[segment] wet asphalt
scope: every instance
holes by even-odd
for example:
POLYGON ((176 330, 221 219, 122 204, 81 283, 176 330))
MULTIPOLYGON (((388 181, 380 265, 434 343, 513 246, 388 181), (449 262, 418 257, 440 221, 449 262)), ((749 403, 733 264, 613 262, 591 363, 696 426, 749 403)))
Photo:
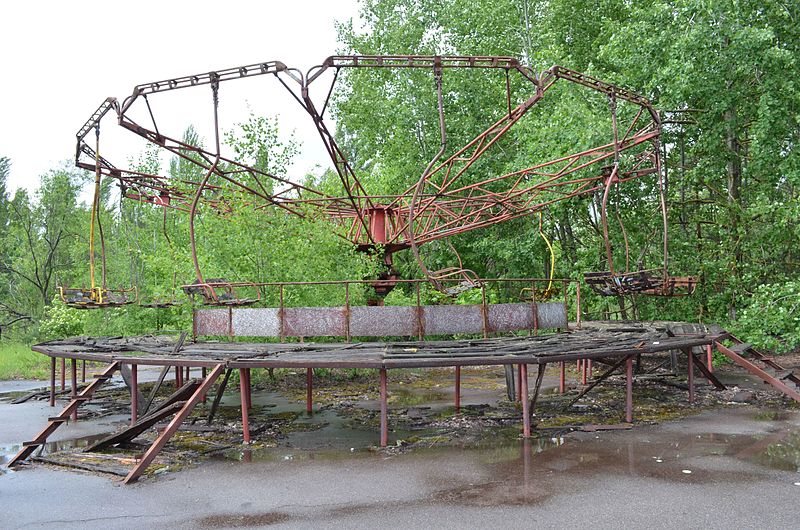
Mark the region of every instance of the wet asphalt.
MULTIPOLYGON (((143 480, 133 486, 122 486, 119 479, 34 464, 12 472, 0 466, 0 528, 365 528, 388 527, 447 528, 797 528, 796 508, 800 495, 800 413, 739 405, 653 426, 643 425, 630 430, 570 434, 563 438, 534 441, 508 440, 468 447, 421 448, 395 455, 338 448, 284 450, 249 462, 222 459, 205 462, 196 467, 143 480)), ((8 455, 21 440, 29 438, 53 412, 46 404, 36 402, 19 405, 0 404, 0 445, 8 455)), ((117 417, 68 425, 57 435, 62 439, 109 431, 117 417)), ((0 393, 9 389, 0 383, 0 393)))

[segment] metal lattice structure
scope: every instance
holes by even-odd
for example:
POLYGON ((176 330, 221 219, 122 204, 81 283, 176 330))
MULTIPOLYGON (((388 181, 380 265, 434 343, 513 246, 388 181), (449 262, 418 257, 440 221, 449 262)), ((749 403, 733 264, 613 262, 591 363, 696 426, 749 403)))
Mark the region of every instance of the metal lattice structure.
POLYGON ((281 62, 271 61, 137 85, 123 102, 108 97, 77 133, 76 165, 119 182, 124 197, 188 213, 190 217, 190 235, 196 275, 195 290, 201 292, 209 303, 222 301, 216 290, 226 291, 228 306, 237 300, 228 282, 204 280, 196 255, 194 220, 200 204, 225 213, 243 201, 257 208, 275 207, 302 218, 315 208, 341 226, 341 235, 362 251, 381 249, 389 272, 374 285, 380 294, 393 288, 392 253, 411 248, 426 276, 439 288, 443 278, 462 277, 467 288, 478 281, 463 266, 436 272, 429 271, 419 257, 419 245, 540 212, 550 204, 577 196, 602 193, 601 219, 609 271, 587 274, 587 282, 600 294, 614 295, 638 292, 667 295, 692 292, 695 283, 692 278, 670 278, 667 269, 667 222, 659 144, 661 129, 660 115, 646 98, 629 90, 557 65, 539 74, 510 57, 465 56, 333 56, 304 73, 281 62), (323 119, 341 69, 381 69, 424 69, 433 74, 442 147, 421 171, 417 182, 397 195, 370 195, 323 119), (310 116, 342 183, 342 195, 331 196, 281 175, 275 175, 221 154, 218 112, 220 87, 225 82, 265 75, 276 79, 310 116), (498 175, 476 175, 476 161, 494 155, 499 141, 558 83, 569 83, 606 96, 612 123, 607 140, 591 148, 549 160, 535 161, 507 173, 498 175), (615 271, 606 209, 611 186, 648 176, 657 175, 663 221, 663 269, 655 271, 615 271), (448 143, 441 80, 448 70, 475 69, 496 71, 505 76, 505 111, 470 141, 444 158, 448 143), (87 136, 112 111, 120 126, 205 171, 200 181, 183 180, 118 168, 86 143, 87 136), (159 130, 149 99, 165 92, 210 86, 214 113, 215 145, 205 148, 187 144, 159 130), (331 77, 322 74, 334 72, 324 102, 314 102, 309 88, 331 77), (151 122, 145 126, 133 120, 130 109, 144 104, 151 122), (622 103, 634 110, 621 114, 616 109, 622 103), (516 86, 521 83, 524 89, 512 91, 512 75, 516 86))

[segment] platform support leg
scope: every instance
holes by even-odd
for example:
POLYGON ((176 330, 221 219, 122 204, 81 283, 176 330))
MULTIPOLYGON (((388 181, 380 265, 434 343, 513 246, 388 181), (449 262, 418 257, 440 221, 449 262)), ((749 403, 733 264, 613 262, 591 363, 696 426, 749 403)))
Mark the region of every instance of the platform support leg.
POLYGON ((591 379, 593 376, 593 363, 592 359, 588 359, 586 360, 587 364, 587 370, 588 374, 587 379, 591 379))
MULTIPOLYGON (((70 395, 72 401, 77 397, 77 359, 71 359, 71 384, 70 395)), ((77 408, 76 406, 71 415, 72 421, 77 421, 77 408)))
POLYGON ((247 406, 248 410, 252 409, 252 395, 251 372, 251 368, 245 369, 246 381, 246 386, 247 406))
POLYGON ((581 380, 583 385, 587 385, 587 360, 582 358, 581 363, 581 380))
POLYGON ((626 361, 626 423, 632 423, 633 419, 633 397, 632 393, 633 385, 633 357, 628 357, 626 361))
POLYGON ((131 368, 131 425, 135 424, 138 418, 138 397, 139 393, 138 388, 138 365, 132 363, 131 368))
POLYGON ((456 365, 455 370, 455 394, 454 398, 455 402, 455 412, 460 414, 461 402, 461 367, 456 365))
POLYGON ((560 374, 559 372, 559 393, 564 395, 565 391, 566 365, 565 360, 559 363, 560 374))
MULTIPOLYGON (((207 366, 206 368, 205 366, 201 368, 201 371, 202 379, 206 379, 207 375, 207 366)), ((206 402, 206 394, 203 394, 203 395, 201 399, 201 403, 205 404, 206 402)))
POLYGON ((221 364, 215 367, 209 375, 197 388, 170 422, 167 427, 159 436, 145 453, 137 465, 131 470, 123 481, 123 483, 128 484, 135 482, 138 478, 146 469, 188 416, 199 401, 201 396, 207 393, 209 389, 220 375, 225 369, 225 365, 221 364))
POLYGON ((523 417, 523 438, 530 438, 531 430, 531 422, 529 406, 530 405, 528 397, 528 376, 527 371, 528 367, 527 364, 520 364, 521 382, 521 393, 523 417))
POLYGON ((86 360, 82 360, 81 371, 81 382, 84 383, 86 382, 86 360))
POLYGON ((310 415, 313 411, 313 369, 309 367, 306 370, 306 412, 310 415))
POLYGON ((65 381, 66 373, 66 362, 65 358, 62 357, 60 360, 60 389, 63 393, 66 387, 65 381))
POLYGON ((385 368, 380 368, 380 398, 381 402, 380 415, 380 427, 381 431, 380 438, 380 443, 381 447, 386 447, 388 444, 388 420, 387 371, 385 368))
POLYGON ((516 387, 517 391, 517 400, 519 403, 522 399, 522 378, 521 365, 518 365, 517 374, 517 383, 516 387))
POLYGON ((49 403, 51 407, 55 407, 55 389, 56 381, 55 383, 56 365, 56 358, 51 356, 50 375, 50 399, 49 403))
POLYGON ((180 388, 181 388, 182 384, 181 379, 181 369, 179 366, 175 366, 175 382, 176 390, 180 388))
POLYGON ((245 369, 239 369, 240 389, 240 395, 242 418, 243 440, 245 444, 250 444, 250 439, 249 420, 247 399, 246 380, 245 369))
POLYGON ((688 356, 687 358, 688 364, 687 370, 688 376, 689 398, 689 403, 692 404, 694 403, 694 372, 693 354, 691 348, 687 348, 687 352, 688 356))
POLYGON ((713 358, 712 345, 708 344, 706 347, 707 363, 707 367, 709 372, 713 373, 713 358))

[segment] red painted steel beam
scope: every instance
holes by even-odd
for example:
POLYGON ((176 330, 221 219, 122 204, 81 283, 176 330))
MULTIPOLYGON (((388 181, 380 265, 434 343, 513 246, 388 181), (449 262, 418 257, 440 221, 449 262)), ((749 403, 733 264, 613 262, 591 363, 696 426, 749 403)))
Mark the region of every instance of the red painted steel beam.
POLYGON ((313 411, 313 368, 307 368, 306 371, 306 410, 310 415, 313 411))
POLYGON ((249 416, 248 412, 249 406, 247 402, 246 377, 245 373, 247 368, 239 368, 240 390, 241 414, 242 418, 243 440, 245 444, 250 444, 249 416))
POLYGON ((693 404, 695 399, 694 388, 694 356, 690 348, 686 348, 687 356, 687 361, 688 365, 687 370, 688 387, 689 397, 689 403, 693 404))
POLYGON ((455 387, 454 391, 455 405, 455 412, 458 413, 460 412, 461 404, 461 367, 456 365, 455 370, 455 387))
POLYGON ((138 418, 138 397, 139 393, 138 386, 138 366, 135 364, 131 364, 131 387, 130 391, 131 395, 131 425, 135 424, 138 418))
POLYGON ((380 443, 381 447, 386 447, 388 444, 388 403, 387 380, 387 370, 381 367, 380 372, 380 427, 381 431, 380 436, 380 443))
POLYGON ((23 444, 23 448, 9 461, 8 466, 11 467, 25 459, 38 447, 45 443, 48 437, 69 418, 81 403, 89 400, 94 392, 111 377, 114 372, 119 368, 119 362, 113 362, 90 384, 56 416, 50 419, 46 427, 36 435, 32 441, 23 444))
POLYGON ((218 364, 198 387, 180 410, 171 421, 166 428, 145 453, 140 461, 129 473, 123 481, 126 485, 136 481, 151 463, 178 429, 204 395, 205 395, 225 368, 225 364, 218 364))
POLYGON ((530 403, 528 393, 528 364, 520 364, 521 382, 522 405, 523 423, 523 438, 530 438, 531 430, 530 403))
MULTIPOLYGON (((70 396, 73 401, 77 396, 77 363, 76 359, 71 359, 71 385, 70 396)), ((71 415, 72 421, 77 421, 77 407, 75 407, 71 415)))
POLYGON ((714 342, 715 345, 718 350, 736 363, 782 392, 796 401, 800 402, 800 392, 790 387, 764 370, 724 345, 719 342, 714 342))
POLYGON ((50 369, 50 388, 49 403, 50 407, 55 407, 55 391, 56 383, 55 379, 56 369, 56 358, 51 356, 50 369))
POLYGON ((632 423, 633 419, 633 356, 629 356, 626 361, 626 422, 632 423))

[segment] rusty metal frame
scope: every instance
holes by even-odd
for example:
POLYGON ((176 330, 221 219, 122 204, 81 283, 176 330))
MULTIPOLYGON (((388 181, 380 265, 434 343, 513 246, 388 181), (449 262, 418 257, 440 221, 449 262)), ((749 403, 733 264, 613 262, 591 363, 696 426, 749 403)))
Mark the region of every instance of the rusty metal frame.
MULTIPOLYGON (((611 185, 657 174, 664 222, 664 265, 662 282, 639 293, 672 295, 677 284, 668 277, 665 202, 659 155, 660 116, 648 100, 637 93, 557 65, 539 74, 510 57, 470 56, 371 56, 344 55, 331 57, 304 73, 276 60, 136 85, 121 105, 115 98, 107 98, 77 133, 76 165, 117 180, 127 198, 189 213, 193 220, 200 203, 220 212, 228 212, 241 203, 258 209, 273 206, 302 218, 315 208, 344 227, 340 235, 361 250, 382 252, 390 269, 392 253, 423 244, 535 213, 555 202, 603 191, 603 215, 606 242, 605 206, 611 185), (326 125, 324 115, 342 69, 427 69, 433 73, 437 92, 441 146, 416 183, 397 195, 370 195, 326 125), (217 115, 220 83, 255 76, 274 77, 309 114, 342 182, 343 196, 330 196, 286 177, 274 175, 221 155, 217 115), (552 160, 539 162, 502 175, 465 175, 537 104, 558 81, 578 85, 606 96, 610 102, 613 126, 611 142, 552 160), (469 142, 441 161, 446 146, 445 111, 441 98, 443 73, 461 69, 481 69, 519 76, 528 92, 512 95, 511 83, 505 83, 507 112, 469 142), (85 141, 86 135, 114 110, 120 126, 207 172, 202 182, 183 181, 119 168, 95 155, 85 141), (203 149, 177 140, 159 131, 148 95, 207 85, 212 87, 214 105, 215 149, 203 149), (314 102, 309 89, 328 71, 335 72, 322 104, 314 102), (146 127, 132 120, 129 110, 142 99, 153 124, 146 127), (619 123, 618 102, 634 106, 633 118, 623 125, 619 123), (269 191, 263 183, 264 178, 278 185, 277 191, 269 191), (621 154, 628 152, 629 167, 620 167, 621 154), (512 103, 514 97, 522 99, 515 107, 512 103), (612 161, 612 171, 602 165, 612 161)), ((193 255, 198 283, 204 283, 193 247, 193 255)), ((608 246, 609 273, 614 276, 613 260, 608 246)), ((391 275, 382 282, 390 289, 395 278, 391 275)), ((437 284, 436 274, 425 274, 437 284)), ((456 274, 467 273, 461 266, 456 274)), ((428 271, 420 259, 421 270, 428 271)))

